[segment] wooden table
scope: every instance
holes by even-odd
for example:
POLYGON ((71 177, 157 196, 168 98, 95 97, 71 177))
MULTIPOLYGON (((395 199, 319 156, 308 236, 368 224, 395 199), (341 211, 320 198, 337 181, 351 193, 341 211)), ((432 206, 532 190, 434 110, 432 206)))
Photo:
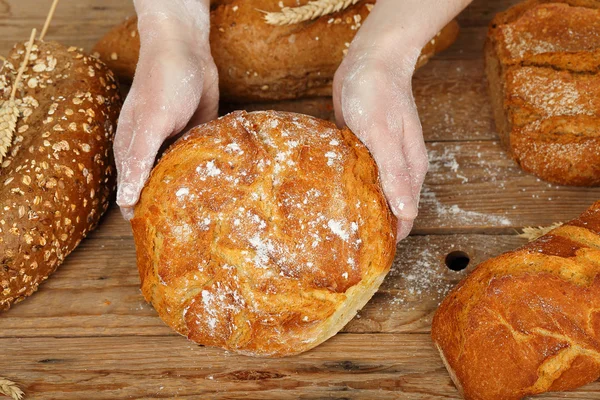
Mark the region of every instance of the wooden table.
MULTIPOLYGON (((350 399, 455 399, 460 398, 430 341, 430 319, 443 296, 477 263, 523 244, 514 234, 525 225, 546 225, 575 217, 600 197, 600 190, 562 187, 548 184, 522 172, 501 148, 493 125, 483 72, 482 48, 487 23, 495 13, 511 5, 515 0, 476 0, 460 17, 462 30, 457 43, 418 72, 413 83, 431 159, 431 169, 424 188, 421 211, 412 236, 399 245, 394 267, 376 296, 342 332, 318 348, 298 357, 270 360, 241 357, 220 350, 198 346, 177 335, 164 325, 140 294, 131 229, 113 206, 99 228, 79 247, 33 297, 0 315, 0 375, 19 383, 30 399, 185 398, 270 399, 327 398, 350 399), (472 260, 468 270, 457 272, 447 269, 444 260, 448 252, 465 251, 472 260)), ((121 0, 62 0, 47 38, 90 49, 95 41, 114 24, 134 11, 130 2, 121 0)), ((0 5, 0 51, 4 55, 16 41, 25 41, 32 27, 41 27, 50 1, 30 0, 1 0, 0 5)), ((331 108, 328 99, 275 105, 248 105, 252 109, 264 107, 298 110, 330 118, 331 108)), ((600 399, 600 383, 596 382, 571 393, 545 395, 543 399, 600 399)))

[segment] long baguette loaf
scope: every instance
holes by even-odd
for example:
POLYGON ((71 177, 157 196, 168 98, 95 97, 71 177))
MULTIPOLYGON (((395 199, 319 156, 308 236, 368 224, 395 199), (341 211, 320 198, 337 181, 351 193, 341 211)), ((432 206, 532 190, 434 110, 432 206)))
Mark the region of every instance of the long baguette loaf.
MULTIPOLYGON (((221 99, 234 102, 291 99, 313 96, 331 96, 333 77, 358 29, 369 13, 374 1, 361 1, 343 11, 309 21, 283 26, 271 26, 264 21, 264 14, 258 10, 278 11, 280 2, 273 0, 232 0, 214 5, 211 14, 211 44, 212 54, 219 72, 221 99)), ((130 82, 133 78, 139 54, 140 41, 137 31, 137 19, 133 17, 116 27, 97 43, 94 50, 120 78, 130 82)), ((418 66, 425 64, 434 54, 447 48, 456 40, 459 25, 454 21, 447 26, 424 48, 418 66)), ((290 6, 296 5, 296 0, 286 0, 284 4, 290 6)))
POLYGON ((501 255, 478 266, 472 274, 455 288, 441 304, 433 320, 432 337, 455 383, 466 399, 497 400, 514 400, 543 392, 570 390, 600 378, 600 201, 579 217, 518 250, 501 255))
POLYGON ((487 73, 497 128, 507 150, 523 169, 551 182, 568 185, 589 186, 600 185, 600 0, 529 0, 497 15, 491 23, 485 48, 487 73))
MULTIPOLYGON (((14 140, 0 170, 0 310, 5 309, 34 292, 40 283, 62 263, 65 258, 94 227, 107 207, 114 184, 111 144, 120 107, 120 99, 117 85, 112 74, 102 62, 86 55, 76 48, 67 48, 58 43, 37 41, 34 45, 22 82, 18 87, 16 102, 19 112, 14 140)), ((25 58, 23 45, 17 45, 9 55, 0 77, 0 94, 3 100, 8 99, 15 76, 15 71, 25 58)))

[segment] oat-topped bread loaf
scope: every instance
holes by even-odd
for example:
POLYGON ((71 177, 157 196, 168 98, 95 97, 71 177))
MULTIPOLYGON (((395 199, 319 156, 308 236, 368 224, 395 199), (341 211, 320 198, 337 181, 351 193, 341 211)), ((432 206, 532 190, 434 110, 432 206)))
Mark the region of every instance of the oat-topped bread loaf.
POLYGON ((594 381, 600 378, 600 201, 579 217, 518 250, 510 252, 485 262, 476 268, 471 275, 458 285, 441 304, 432 322, 432 337, 443 358, 453 380, 467 400, 516 400, 543 392, 570 390, 594 381))
MULTIPOLYGON (((9 150, 1 164, 0 173, 0 309, 4 309, 34 292, 40 283, 62 263, 66 257, 95 226, 108 205, 109 197, 114 187, 111 143, 120 107, 118 88, 112 74, 102 62, 83 53, 77 48, 69 48, 54 42, 35 41, 21 81, 17 86, 15 101, 16 126, 12 140, 6 132, 10 124, 2 125, 2 141, 9 150)), ((3 102, 8 102, 17 72, 25 57, 25 45, 17 45, 7 58, 0 75, 0 93, 3 102)))
MULTIPOLYGON (((210 37, 212 54, 219 72, 221 99, 228 101, 238 102, 247 101, 292 99, 311 96, 331 96, 333 77, 357 31, 368 15, 375 2, 362 0, 339 12, 327 13, 322 17, 296 23, 292 21, 279 26, 271 25, 265 21, 265 12, 280 12, 282 6, 293 7, 307 4, 308 0, 224 0, 211 2, 211 28, 210 37)), ((133 17, 116 27, 99 42, 94 49, 117 75, 129 81, 133 78, 139 54, 140 41, 137 32, 137 19, 133 17)), ((456 40, 459 25, 454 21, 447 26, 424 48, 418 66, 425 64, 434 54, 447 48, 456 40)))
POLYGON ((315 347, 342 329, 375 293, 389 270, 394 257, 396 220, 389 209, 379 184, 377 168, 368 151, 349 130, 339 130, 331 123, 299 114, 271 112, 235 112, 220 119, 194 129, 171 147, 155 168, 142 194, 132 222, 143 294, 169 326, 195 342, 256 356, 284 356, 300 353, 315 347))
POLYGON ((551 182, 570 185, 589 186, 600 184, 600 0, 558 0, 552 1, 530 0, 516 6, 496 16, 490 26, 485 50, 487 75, 489 81, 497 129, 506 148, 523 169, 551 182))

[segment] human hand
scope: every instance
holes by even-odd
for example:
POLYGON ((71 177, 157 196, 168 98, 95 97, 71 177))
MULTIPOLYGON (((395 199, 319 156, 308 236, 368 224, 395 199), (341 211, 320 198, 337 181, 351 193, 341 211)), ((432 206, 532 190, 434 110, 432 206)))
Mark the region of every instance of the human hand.
POLYGON ((369 16, 354 39, 334 78, 333 97, 337 122, 341 126, 347 125, 369 149, 379 167, 381 183, 392 211, 398 218, 398 241, 406 237, 410 232, 417 214, 421 188, 428 168, 428 160, 420 122, 412 92, 412 78, 421 50, 427 42, 468 4, 471 0, 450 0, 442 2, 438 0, 378 0, 369 16))
POLYGON ((334 85, 334 102, 337 122, 340 126, 347 125, 369 149, 379 167, 381 183, 392 211, 398 218, 398 240, 405 238, 411 231, 413 222, 417 215, 420 192, 428 167, 428 160, 420 122, 412 93, 411 78, 420 52, 417 48, 407 52, 399 58, 389 54, 385 55, 365 49, 351 49, 335 76, 334 85))
POLYGON ((114 144, 114 152, 118 175, 118 186, 117 201, 126 219, 133 217, 133 209, 154 164, 157 153, 165 140, 179 133, 189 125, 196 125, 216 118, 218 110, 218 73, 210 52, 209 39, 209 0, 174 0, 167 2, 159 0, 135 0, 141 45, 138 65, 132 86, 121 112, 114 144))

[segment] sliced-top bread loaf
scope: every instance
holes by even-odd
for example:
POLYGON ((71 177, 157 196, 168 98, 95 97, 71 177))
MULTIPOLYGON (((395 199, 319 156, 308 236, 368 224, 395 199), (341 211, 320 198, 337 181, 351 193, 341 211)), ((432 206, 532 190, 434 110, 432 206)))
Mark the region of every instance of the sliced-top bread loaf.
POLYGON ((486 66, 497 127, 504 145, 522 168, 546 180, 561 184, 584 186, 600 185, 600 0, 558 0, 554 1, 530 0, 516 6, 496 16, 490 26, 486 48, 486 66))

